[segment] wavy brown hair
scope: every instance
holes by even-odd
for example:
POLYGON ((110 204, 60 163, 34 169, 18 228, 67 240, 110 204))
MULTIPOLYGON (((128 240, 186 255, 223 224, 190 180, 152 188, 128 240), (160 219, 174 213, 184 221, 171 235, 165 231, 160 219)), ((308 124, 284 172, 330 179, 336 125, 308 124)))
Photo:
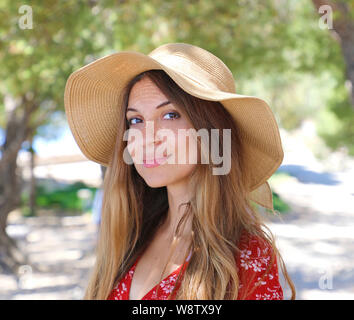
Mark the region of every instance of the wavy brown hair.
MULTIPOLYGON (((177 227, 172 248, 176 247, 185 222, 190 218, 192 222, 192 240, 189 248, 193 253, 182 277, 177 277, 175 289, 170 296, 175 295, 175 299, 194 300, 238 299, 240 281, 235 262, 235 254, 239 251, 240 237, 243 231, 261 238, 272 247, 272 260, 276 258, 281 267, 285 279, 291 289, 293 299, 295 299, 295 289, 270 231, 266 226, 261 215, 248 198, 247 182, 248 178, 243 169, 244 165, 242 145, 239 138, 238 129, 232 117, 220 102, 202 100, 185 92, 163 70, 148 70, 133 78, 125 89, 121 98, 123 105, 119 110, 119 121, 116 142, 103 184, 104 194, 102 206, 102 219, 99 238, 96 251, 96 262, 85 295, 85 299, 107 299, 113 288, 124 276, 153 238, 159 227, 166 219, 169 206, 166 187, 154 188, 149 187, 137 172, 134 166, 125 163, 122 157, 128 143, 123 138, 124 132, 130 127, 125 116, 130 92, 135 83, 148 76, 167 97, 187 115, 196 130, 206 128, 210 134, 210 129, 231 129, 231 171, 224 175, 212 175, 213 164, 210 160, 208 164, 198 164, 189 179, 195 191, 189 202, 185 204, 185 211, 177 227)), ((219 134, 219 146, 222 151, 223 137, 219 134)), ((200 149, 203 142, 198 140, 200 149)))

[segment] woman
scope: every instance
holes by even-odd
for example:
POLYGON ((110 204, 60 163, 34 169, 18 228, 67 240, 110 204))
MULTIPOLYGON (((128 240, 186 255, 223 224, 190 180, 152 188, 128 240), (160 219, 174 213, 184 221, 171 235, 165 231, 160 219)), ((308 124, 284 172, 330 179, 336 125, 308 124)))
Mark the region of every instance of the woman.
POLYGON ((255 203, 273 210, 272 195, 267 179, 277 170, 283 158, 283 153, 278 128, 273 115, 266 102, 258 98, 236 94, 232 73, 222 61, 204 49, 186 43, 173 43, 160 46, 147 55, 129 51, 113 54, 98 60, 74 72, 68 79, 65 94, 65 107, 70 127, 81 150, 90 159, 108 167, 104 182, 101 230, 95 266, 85 295, 87 299, 283 299, 283 291, 279 282, 278 262, 295 298, 295 290, 271 234, 264 225, 255 203), (193 134, 183 136, 188 129, 193 134))

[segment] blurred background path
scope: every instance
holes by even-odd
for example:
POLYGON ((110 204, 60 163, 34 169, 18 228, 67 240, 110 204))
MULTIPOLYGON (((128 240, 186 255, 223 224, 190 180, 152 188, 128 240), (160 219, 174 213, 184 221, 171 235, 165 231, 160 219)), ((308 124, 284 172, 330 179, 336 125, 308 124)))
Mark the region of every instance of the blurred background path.
POLYGON ((302 139, 298 135, 295 140, 288 136, 282 130, 282 139, 285 143, 286 153, 283 164, 278 171, 289 173, 291 177, 271 183, 274 191, 291 206, 290 212, 282 215, 282 219, 273 219, 269 226, 277 237, 278 244, 289 272, 295 284, 297 291, 297 299, 354 299, 354 235, 353 231, 354 211, 354 161, 338 154, 332 154, 333 159, 327 159, 321 162, 316 159, 306 146, 305 142, 306 136, 302 139))
POLYGON ((32 266, 25 265, 20 268, 18 280, 14 275, 0 274, 0 299, 38 299, 42 300, 51 299, 82 299, 90 270, 94 262, 94 252, 96 237, 96 227, 92 222, 91 215, 86 214, 78 216, 58 217, 34 217, 24 218, 14 212, 7 230, 18 242, 21 248, 27 253, 32 266))

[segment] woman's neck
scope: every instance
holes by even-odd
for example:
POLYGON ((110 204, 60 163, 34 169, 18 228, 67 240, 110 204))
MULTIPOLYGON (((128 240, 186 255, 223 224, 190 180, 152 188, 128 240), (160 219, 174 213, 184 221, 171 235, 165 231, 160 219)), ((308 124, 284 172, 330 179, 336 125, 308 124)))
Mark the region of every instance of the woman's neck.
MULTIPOLYGON (((163 226, 162 225, 162 230, 168 234, 174 234, 176 230, 178 223, 182 217, 186 209, 186 205, 190 200, 191 191, 188 184, 188 180, 185 180, 177 184, 167 186, 168 197, 169 207, 166 219, 163 226)), ((191 233, 191 217, 188 217, 184 227, 182 237, 186 236, 188 237, 191 233)))

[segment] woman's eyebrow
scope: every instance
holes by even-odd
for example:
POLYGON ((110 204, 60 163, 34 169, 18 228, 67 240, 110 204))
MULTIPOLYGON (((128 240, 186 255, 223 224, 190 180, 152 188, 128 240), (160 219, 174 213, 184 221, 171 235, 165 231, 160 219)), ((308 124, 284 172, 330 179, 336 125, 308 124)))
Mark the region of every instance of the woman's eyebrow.
MULTIPOLYGON (((171 103, 170 101, 166 101, 161 103, 157 106, 156 105, 156 109, 160 108, 161 107, 171 103)), ((127 112, 129 111, 133 111, 137 112, 139 111, 133 108, 127 108, 127 112)))

